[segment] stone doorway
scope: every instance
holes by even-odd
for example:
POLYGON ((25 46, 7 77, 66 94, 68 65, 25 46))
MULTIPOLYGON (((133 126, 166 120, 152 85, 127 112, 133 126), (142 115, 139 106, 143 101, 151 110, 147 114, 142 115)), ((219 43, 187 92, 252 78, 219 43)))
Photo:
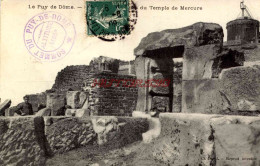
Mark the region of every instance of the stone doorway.
POLYGON ((180 95, 178 100, 174 97, 178 96, 174 94, 174 88, 178 88, 179 95, 181 94, 181 78, 175 83, 176 76, 181 77, 182 73, 182 64, 180 61, 178 64, 178 69, 174 67, 174 58, 182 59, 184 52, 184 46, 182 45, 178 46, 158 49, 150 51, 147 51, 146 55, 137 57, 135 62, 136 67, 137 79, 141 79, 144 82, 148 80, 156 80, 165 81, 165 85, 167 84, 167 86, 162 86, 155 87, 151 86, 147 87, 139 87, 138 92, 137 111, 146 111, 146 112, 158 110, 164 112, 180 112, 181 106, 181 100, 177 107, 175 102, 182 98, 180 95), (173 71, 178 71, 179 73, 177 74, 173 71))

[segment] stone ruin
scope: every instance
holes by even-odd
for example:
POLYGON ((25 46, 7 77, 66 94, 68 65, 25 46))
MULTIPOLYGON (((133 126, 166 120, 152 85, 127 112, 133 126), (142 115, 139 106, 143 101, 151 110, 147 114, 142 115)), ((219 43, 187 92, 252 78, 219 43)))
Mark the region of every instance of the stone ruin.
MULTIPOLYGON (((141 79, 154 78, 158 77, 171 79, 171 86, 165 89, 161 89, 150 87, 138 89, 137 111, 150 111, 158 97, 162 97, 167 98, 169 111, 174 113, 161 113, 159 117, 160 125, 160 135, 156 134, 154 141, 148 140, 152 147, 152 152, 151 157, 163 165, 238 165, 259 165, 260 147, 259 137, 260 127, 260 59, 259 44, 250 44, 231 46, 223 44, 223 31, 221 26, 217 24, 199 22, 183 28, 151 33, 145 37, 134 51, 136 59, 137 78, 141 79), (173 76, 174 58, 183 58, 183 62, 181 86, 181 110, 176 111, 174 105, 175 98, 174 93, 175 89, 173 76)), ((155 136, 151 132, 150 137, 155 136)))
MULTIPOLYGON (((72 149, 91 144, 104 145, 108 144, 119 147, 132 142, 142 139, 149 144, 150 149, 147 155, 154 165, 206 165, 211 166, 220 165, 260 165, 260 143, 259 139, 260 127, 260 57, 259 44, 229 45, 223 43, 223 28, 217 24, 200 22, 183 28, 166 30, 148 34, 140 43, 134 51, 136 57, 134 62, 126 62, 105 57, 100 57, 93 60, 89 66, 69 66, 58 73, 52 89, 37 95, 30 95, 30 102, 47 105, 33 117, 9 117, 0 119, 0 165, 14 164, 43 165, 47 156, 63 153, 72 149), (114 87, 106 88, 92 85, 97 79, 99 84, 108 85, 101 80, 107 80, 116 79, 145 80, 154 79, 164 79, 169 80, 169 87, 114 87), (65 116, 56 116, 59 109, 67 104, 72 108, 66 108, 65 116), (155 110, 161 112, 158 118, 152 118, 149 113, 155 110), (175 60, 181 58, 181 62, 175 60), (133 115, 133 117, 124 117, 133 115), (31 147, 26 149, 22 147, 31 147)), ((12 115, 6 105, 11 101, 7 101, 0 108, 7 110, 5 115, 12 115)))
MULTIPOLYGON (((38 94, 27 95, 35 113, 40 116, 45 115, 51 115, 53 116, 60 115, 59 111, 68 105, 70 109, 67 110, 67 114, 74 114, 77 116, 83 116, 83 114, 102 115, 130 116, 135 109, 137 98, 137 87, 127 87, 122 85, 122 83, 118 86, 104 87, 109 84, 110 80, 134 80, 136 79, 134 67, 134 61, 124 61, 107 57, 101 56, 92 60, 89 65, 68 66, 58 73, 54 84, 51 89, 50 89, 38 94)), ((13 116, 14 114, 13 109, 16 107, 12 107, 8 109, 1 109, 1 113, 7 116, 13 116)))
POLYGON ((135 49, 136 61, 137 79, 158 78, 171 78, 171 86, 161 89, 150 87, 138 89, 137 111, 151 110, 158 96, 162 96, 168 100, 169 108, 169 112, 202 113, 210 114, 255 115, 259 115, 259 82, 258 78, 259 74, 259 65, 247 66, 243 65, 250 63, 250 59, 260 59, 259 52, 254 54, 251 58, 245 58, 251 55, 245 55, 246 50, 223 46, 223 32, 222 27, 216 24, 206 23, 197 23, 181 29, 167 30, 160 32, 150 33, 147 37, 143 38, 139 46, 135 49), (173 77, 173 66, 174 68, 173 58, 183 58, 182 76, 181 80, 182 102, 181 112, 174 109, 174 93, 175 89, 173 85, 175 81, 173 77))

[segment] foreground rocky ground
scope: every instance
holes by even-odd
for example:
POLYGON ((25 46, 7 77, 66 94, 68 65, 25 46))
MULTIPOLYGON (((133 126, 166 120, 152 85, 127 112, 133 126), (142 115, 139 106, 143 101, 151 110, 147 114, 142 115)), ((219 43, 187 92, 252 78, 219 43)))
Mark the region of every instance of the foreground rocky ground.
POLYGON ((149 144, 145 144, 140 141, 133 143, 128 145, 122 148, 117 149, 107 146, 103 146, 99 147, 95 146, 88 146, 84 147, 62 154, 56 155, 52 158, 48 159, 46 165, 49 166, 69 166, 73 165, 78 166, 134 166, 150 166, 163 165, 159 162, 157 162, 152 159, 152 156, 148 156, 152 153, 147 153, 151 150, 149 144))

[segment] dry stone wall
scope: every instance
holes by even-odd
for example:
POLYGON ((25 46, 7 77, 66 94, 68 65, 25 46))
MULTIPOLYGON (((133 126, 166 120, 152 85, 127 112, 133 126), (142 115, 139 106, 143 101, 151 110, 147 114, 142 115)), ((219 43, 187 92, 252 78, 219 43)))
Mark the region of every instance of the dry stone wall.
POLYGON ((72 149, 78 148, 78 147, 93 143, 93 142, 95 138, 95 133, 93 130, 92 124, 90 119, 82 119, 71 117, 44 117, 45 125, 45 133, 47 141, 48 149, 48 153, 52 155, 55 154, 59 153, 63 153, 72 149))
POLYGON ((126 75, 120 75, 112 73, 99 73, 92 76, 92 83, 89 98, 90 108, 93 114, 96 115, 112 115, 127 116, 131 116, 132 113, 136 106, 137 98, 137 91, 138 91, 137 87, 131 87, 130 85, 131 81, 127 81, 126 85, 125 83, 124 85, 124 81, 129 80, 136 80, 136 76, 126 75), (124 80, 118 85, 118 80, 124 80), (109 83, 113 80, 117 80, 111 84, 109 83))
POLYGON ((86 65, 79 65, 75 66, 68 66, 59 72, 55 80, 55 83, 52 88, 53 90, 64 91, 68 90, 69 89, 75 90, 79 90, 85 85, 85 81, 91 76, 90 71, 90 67, 86 65))
POLYGON ((13 117, 9 118, 0 118, 0 158, 0 165, 26 165, 31 166, 40 165, 44 165, 46 158, 45 148, 44 141, 44 122, 42 118, 38 117, 13 117))
POLYGON ((104 141, 102 145, 107 145, 119 148, 125 145, 142 139, 141 135, 148 130, 149 124, 146 119, 138 118, 100 117, 86 117, 82 118, 72 117, 46 117, 24 116, 22 117, 16 117, 0 118, 0 165, 29 166, 45 165, 46 158, 55 154, 59 154, 86 145, 95 145, 99 146, 98 142, 104 141), (104 123, 97 123, 95 122, 106 122, 104 123), (106 129, 102 131, 103 127, 106 129), (115 129, 111 128, 112 125, 115 129), (102 130, 97 130, 96 128, 100 129, 102 130))
POLYGON ((57 110, 63 106, 68 105, 74 109, 78 109, 82 108, 84 103, 87 103, 84 109, 91 109, 94 115, 122 115, 131 116, 132 111, 135 109, 137 97, 137 88, 133 87, 129 87, 123 86, 123 82, 121 82, 119 87, 111 86, 113 87, 97 87, 99 86, 92 87, 94 80, 98 80, 105 79, 108 83, 111 79, 120 80, 124 80, 135 79, 134 73, 134 63, 132 60, 130 63, 130 69, 127 69, 131 74, 130 76, 128 71, 126 75, 124 71, 119 74, 117 73, 120 66, 119 62, 121 62, 121 67, 124 67, 125 63, 129 63, 106 57, 102 57, 102 56, 91 61, 90 66, 83 65, 73 66, 69 66, 63 69, 57 76, 54 84, 51 91, 47 95, 47 107, 52 108, 53 112, 52 115, 56 115, 57 110), (67 93, 68 94, 64 97, 63 93, 67 93), (62 102, 65 97, 66 103, 62 102))

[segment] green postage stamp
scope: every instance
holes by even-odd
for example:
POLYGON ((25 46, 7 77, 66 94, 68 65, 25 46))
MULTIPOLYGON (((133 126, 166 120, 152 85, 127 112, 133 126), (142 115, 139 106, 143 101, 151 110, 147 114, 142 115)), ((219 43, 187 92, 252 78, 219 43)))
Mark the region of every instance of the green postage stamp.
POLYGON ((103 1, 105 0, 101 1, 86 1, 86 8, 87 30, 87 35, 90 36, 100 36, 119 35, 128 35, 130 32, 129 5, 129 1, 127 0, 109 0, 103 1))

